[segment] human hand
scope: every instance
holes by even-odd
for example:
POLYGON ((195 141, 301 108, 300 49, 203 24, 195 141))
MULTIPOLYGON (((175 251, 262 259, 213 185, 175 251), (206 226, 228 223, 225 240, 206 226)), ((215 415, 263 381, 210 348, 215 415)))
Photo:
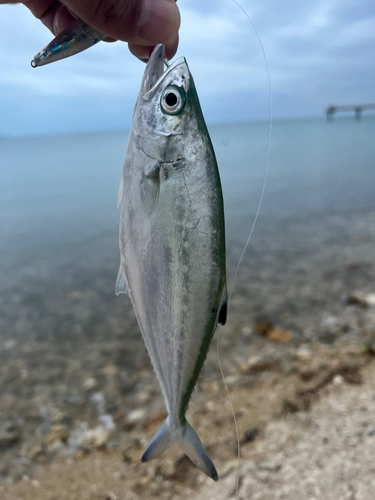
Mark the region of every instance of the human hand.
MULTIPOLYGON (((166 58, 171 59, 177 51, 178 43, 178 32, 180 21, 179 11, 174 0, 63 0, 59 1, 49 0, 23 0, 23 4, 30 9, 34 16, 41 20, 51 31, 56 36, 79 17, 84 21, 108 37, 107 41, 121 40, 128 42, 131 53, 142 60, 147 61, 149 56, 149 47, 163 42, 166 47, 166 58)), ((0 0, 0 4, 11 3, 18 3, 17 0, 0 0)))

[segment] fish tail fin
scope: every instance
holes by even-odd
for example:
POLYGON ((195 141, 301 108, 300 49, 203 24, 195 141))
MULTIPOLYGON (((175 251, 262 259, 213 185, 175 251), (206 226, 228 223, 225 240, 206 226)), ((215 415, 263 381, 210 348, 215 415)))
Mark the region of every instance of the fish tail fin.
POLYGON ((157 431, 148 445, 142 457, 142 462, 146 462, 158 456, 164 452, 172 443, 170 436, 169 421, 168 416, 167 418, 157 431))
POLYGON ((198 468, 214 480, 218 481, 218 475, 215 467, 210 457, 199 438, 191 426, 187 423, 182 427, 178 428, 172 432, 169 423, 169 418, 167 418, 158 430, 147 447, 142 457, 142 462, 146 462, 158 456, 166 450, 170 446, 175 443, 181 446, 184 452, 194 464, 198 468))
POLYGON ((210 457, 199 438, 191 426, 187 422, 183 433, 183 437, 182 446, 185 453, 196 466, 202 471, 214 480, 217 481, 218 479, 218 475, 215 467, 210 457))

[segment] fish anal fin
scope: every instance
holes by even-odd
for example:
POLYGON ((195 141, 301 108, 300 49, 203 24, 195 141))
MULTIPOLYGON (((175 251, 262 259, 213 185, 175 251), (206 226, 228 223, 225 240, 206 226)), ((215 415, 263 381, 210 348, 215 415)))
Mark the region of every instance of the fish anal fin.
POLYGON ((219 308, 218 321, 219 324, 224 325, 226 324, 227 316, 227 309, 228 311, 227 305, 228 301, 227 290, 226 284, 225 286, 221 297, 219 308))
POLYGON ((120 265, 115 285, 115 294, 118 295, 122 293, 125 293, 129 295, 129 291, 126 279, 123 273, 120 265))

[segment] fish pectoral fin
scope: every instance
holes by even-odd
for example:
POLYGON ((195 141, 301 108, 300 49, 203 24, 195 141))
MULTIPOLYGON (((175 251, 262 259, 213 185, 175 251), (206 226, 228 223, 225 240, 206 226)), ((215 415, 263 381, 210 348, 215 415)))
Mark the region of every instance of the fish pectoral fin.
POLYGON ((120 265, 115 285, 115 294, 118 295, 122 293, 125 293, 129 295, 129 291, 126 279, 123 273, 120 265))
POLYGON ((172 433, 169 424, 169 416, 158 430, 151 441, 148 445, 142 457, 142 462, 146 462, 158 456, 174 443, 179 445, 194 464, 203 472, 216 481, 218 480, 218 474, 212 461, 199 438, 191 426, 186 422, 184 426, 173 427, 172 433))
POLYGON ((222 294, 219 307, 218 319, 218 323, 222 325, 226 325, 227 315, 227 306, 228 300, 226 283, 225 285, 222 294))
POLYGON ((151 169, 143 175, 140 184, 140 195, 141 201, 143 208, 148 216, 152 214, 156 207, 159 198, 160 188, 160 168, 158 164, 153 168, 151 169))
POLYGON ((119 189, 118 191, 117 204, 117 209, 119 208, 122 200, 123 192, 123 170, 121 174, 119 189))

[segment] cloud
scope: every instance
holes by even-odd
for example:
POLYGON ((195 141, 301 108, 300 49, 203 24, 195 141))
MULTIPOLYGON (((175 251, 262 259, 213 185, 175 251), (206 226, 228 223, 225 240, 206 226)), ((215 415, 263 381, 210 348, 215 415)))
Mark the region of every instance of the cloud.
MULTIPOLYGON (((124 128, 130 125, 131 113, 145 66, 130 55, 124 43, 100 44, 79 55, 42 68, 32 69, 29 61, 53 36, 22 5, 12 6, 0 5, 0 13, 0 105, 4 119, 0 124, 0 134, 58 132, 71 130, 124 128)), ((310 115, 322 115, 324 107, 330 103, 374 101, 375 64, 374 56, 375 50, 375 6, 371 0, 321 0, 313 2, 263 0, 239 1, 250 16, 262 40, 271 74, 276 118, 310 115)), ((208 122, 267 119, 269 110, 267 71, 261 48, 253 28, 244 14, 231 0, 181 0, 179 4, 182 19, 179 54, 185 56, 192 71, 208 122)))

